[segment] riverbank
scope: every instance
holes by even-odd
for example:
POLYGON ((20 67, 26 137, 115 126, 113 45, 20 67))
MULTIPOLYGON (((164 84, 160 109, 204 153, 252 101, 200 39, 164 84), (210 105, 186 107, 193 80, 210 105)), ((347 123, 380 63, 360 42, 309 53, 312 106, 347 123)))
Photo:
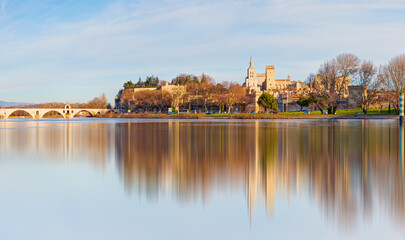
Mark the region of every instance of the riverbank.
POLYGON ((237 113, 233 114, 223 113, 207 114, 203 113, 189 114, 171 114, 139 113, 128 113, 122 114, 112 113, 96 116, 103 118, 141 118, 164 119, 397 119, 398 117, 393 110, 386 108, 382 109, 378 108, 370 108, 367 114, 363 114, 361 109, 338 109, 334 115, 323 114, 319 111, 313 111, 308 114, 304 114, 304 112, 281 112, 277 114, 242 113, 237 113))
POLYGON ((110 114, 99 115, 98 117, 103 118, 139 118, 162 119, 396 119, 399 117, 396 115, 390 115, 386 114, 376 115, 372 114, 368 115, 336 114, 332 115, 310 114, 286 114, 282 113, 278 114, 255 114, 249 113, 227 114, 166 114, 152 114, 140 113, 118 114, 110 114))

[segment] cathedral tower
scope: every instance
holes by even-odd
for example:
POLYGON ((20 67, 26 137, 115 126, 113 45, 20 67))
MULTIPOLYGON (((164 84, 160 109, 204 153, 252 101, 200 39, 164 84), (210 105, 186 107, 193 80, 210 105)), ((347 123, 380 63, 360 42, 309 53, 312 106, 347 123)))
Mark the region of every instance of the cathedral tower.
POLYGON ((245 80, 246 86, 249 89, 253 89, 255 90, 257 86, 255 74, 255 70, 253 66, 252 65, 252 55, 250 58, 250 65, 248 69, 247 70, 247 76, 245 80))
POLYGON ((252 65, 252 55, 250 58, 250 65, 247 71, 248 75, 248 78, 253 79, 255 78, 255 70, 253 66, 252 65))

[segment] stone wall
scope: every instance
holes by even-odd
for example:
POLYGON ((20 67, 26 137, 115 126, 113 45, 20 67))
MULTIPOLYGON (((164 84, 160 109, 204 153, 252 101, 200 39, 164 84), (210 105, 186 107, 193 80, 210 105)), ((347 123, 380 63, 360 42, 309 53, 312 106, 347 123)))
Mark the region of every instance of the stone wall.
POLYGON ((258 99, 262 93, 263 92, 255 92, 257 93, 248 94, 246 99, 246 103, 245 112, 249 112, 254 111, 258 112, 260 109, 257 103, 258 99))
POLYGON ((359 102, 363 96, 367 96, 367 87, 365 86, 349 86, 348 89, 349 93, 347 103, 347 108, 360 108, 361 106, 361 104, 359 102))

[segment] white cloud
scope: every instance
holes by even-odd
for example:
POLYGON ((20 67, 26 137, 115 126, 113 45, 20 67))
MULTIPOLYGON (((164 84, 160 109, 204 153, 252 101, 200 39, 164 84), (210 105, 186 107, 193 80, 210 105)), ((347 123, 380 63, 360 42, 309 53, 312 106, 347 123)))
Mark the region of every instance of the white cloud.
MULTIPOLYGON (((0 83, 8 89, 17 89, 14 83, 22 83, 36 90, 37 94, 29 93, 26 97, 43 99, 42 88, 48 84, 54 86, 55 96, 63 96, 68 95, 73 97, 86 96, 89 86, 94 86, 94 79, 98 79, 103 87, 95 88, 94 92, 106 92, 111 100, 123 81, 151 74, 156 74, 161 78, 169 80, 177 74, 183 72, 199 74, 203 72, 210 74, 219 81, 227 80, 240 82, 244 79, 249 56, 253 55, 256 67, 260 72, 267 63, 276 65, 276 75, 281 78, 290 75, 295 79, 305 79, 307 74, 317 70, 320 61, 333 57, 341 52, 352 52, 360 56, 382 62, 404 50, 402 42, 405 37, 405 5, 400 1, 357 1, 353 4, 349 1, 296 1, 166 1, 162 2, 144 1, 136 4, 123 2, 111 4, 98 14, 84 20, 72 22, 67 20, 63 22, 42 21, 41 31, 31 34, 16 34, 0 41, 0 83), (72 93, 58 92, 58 86, 65 87, 83 86, 83 91, 79 88, 72 93), (396 15, 392 15, 390 11, 395 11, 396 15)), ((0 29, 0 35, 10 36, 0 29)), ((5 94, 13 95, 8 90, 5 94)), ((16 29, 22 32, 27 29, 16 29)))

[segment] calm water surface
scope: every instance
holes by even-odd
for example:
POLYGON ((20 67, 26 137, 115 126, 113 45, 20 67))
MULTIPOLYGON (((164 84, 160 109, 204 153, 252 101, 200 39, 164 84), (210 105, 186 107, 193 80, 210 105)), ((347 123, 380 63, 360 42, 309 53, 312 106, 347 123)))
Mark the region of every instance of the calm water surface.
POLYGON ((90 119, 64 120, 19 120, 0 121, 0 239, 298 239, 405 239, 405 216, 404 155, 403 147, 404 131, 399 129, 396 121, 322 120, 245 121, 107 120, 90 119))

